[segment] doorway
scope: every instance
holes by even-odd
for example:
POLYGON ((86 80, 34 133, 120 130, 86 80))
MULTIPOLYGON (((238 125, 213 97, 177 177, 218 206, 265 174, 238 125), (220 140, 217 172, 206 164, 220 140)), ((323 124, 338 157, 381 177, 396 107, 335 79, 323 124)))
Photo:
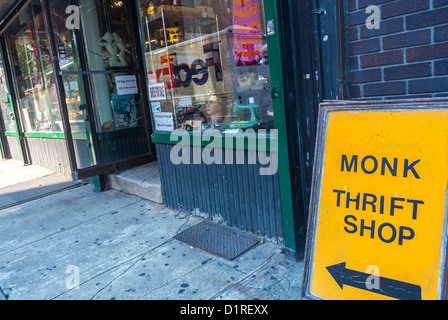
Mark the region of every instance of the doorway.
POLYGON ((136 9, 132 1, 90 0, 65 1, 49 0, 43 10, 47 12, 47 23, 53 32, 49 35, 50 41, 50 48, 57 60, 52 69, 59 75, 59 93, 62 112, 61 127, 66 133, 66 140, 75 180, 111 173, 121 168, 134 166, 153 161, 155 157, 154 148, 150 141, 152 130, 149 114, 145 75, 142 65, 142 52, 138 30, 137 22, 132 20, 136 9), (69 4, 79 11, 79 28, 67 28, 67 10, 69 4), (84 135, 90 157, 90 163, 79 161, 83 149, 76 139, 84 135))

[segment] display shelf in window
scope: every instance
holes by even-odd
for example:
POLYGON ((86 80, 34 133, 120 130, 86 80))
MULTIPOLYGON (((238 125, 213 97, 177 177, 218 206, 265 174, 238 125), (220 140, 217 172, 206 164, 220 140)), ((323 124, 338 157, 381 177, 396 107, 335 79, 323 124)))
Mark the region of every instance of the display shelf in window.
POLYGON ((155 127, 180 131, 193 131, 215 129, 225 132, 266 129, 274 129, 274 115, 272 102, 267 41, 260 1, 232 0, 212 1, 207 0, 155 1, 140 0, 142 11, 142 22, 146 45, 145 57, 147 69, 150 94, 162 88, 163 95, 154 95, 155 100, 151 100, 151 110, 154 114, 160 112, 166 116, 154 116, 155 127), (165 122, 171 119, 174 124, 168 126, 165 122), (163 125, 158 126, 157 121, 164 121, 163 125), (198 9, 201 5, 207 8, 198 9))

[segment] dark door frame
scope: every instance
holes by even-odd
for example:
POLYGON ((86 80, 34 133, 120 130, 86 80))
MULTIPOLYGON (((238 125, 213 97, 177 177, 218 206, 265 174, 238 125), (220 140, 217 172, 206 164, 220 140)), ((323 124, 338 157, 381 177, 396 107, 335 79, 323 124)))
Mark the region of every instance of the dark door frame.
POLYGON ((304 257, 314 163, 319 105, 322 101, 332 99, 349 99, 349 93, 347 89, 347 60, 345 48, 346 34, 346 22, 347 16, 344 11, 347 0, 279 0, 279 21, 281 30, 282 58, 284 64, 285 110, 288 115, 286 124, 289 147, 294 228, 296 247, 296 256, 300 259, 304 257))

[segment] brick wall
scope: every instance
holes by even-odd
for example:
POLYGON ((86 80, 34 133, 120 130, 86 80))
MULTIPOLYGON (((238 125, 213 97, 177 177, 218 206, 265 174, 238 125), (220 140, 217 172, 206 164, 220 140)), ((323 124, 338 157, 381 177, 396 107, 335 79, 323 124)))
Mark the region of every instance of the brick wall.
POLYGON ((348 0, 349 9, 349 45, 350 91, 353 99, 398 98, 431 97, 448 96, 448 0, 348 0), (365 13, 368 5, 377 5, 381 11, 380 29, 368 30, 365 23, 370 14, 365 13))

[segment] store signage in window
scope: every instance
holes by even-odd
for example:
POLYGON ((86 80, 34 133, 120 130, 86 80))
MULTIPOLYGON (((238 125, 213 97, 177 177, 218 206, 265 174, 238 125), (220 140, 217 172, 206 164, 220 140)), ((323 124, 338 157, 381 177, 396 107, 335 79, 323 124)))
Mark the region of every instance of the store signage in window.
POLYGON ((208 83, 209 79, 218 82, 224 81, 223 74, 223 67, 221 61, 220 42, 212 42, 205 45, 198 41, 197 44, 193 42, 189 43, 188 52, 181 46, 178 47, 179 51, 171 53, 168 55, 164 54, 157 59, 151 61, 160 61, 159 65, 155 67, 155 76, 158 81, 162 81, 166 83, 166 89, 183 88, 187 88, 194 84, 198 86, 204 86, 208 83))
POLYGON ((112 94, 112 99, 114 110, 115 129, 123 129, 137 126, 136 111, 135 100, 134 95, 122 95, 112 94))
POLYGON ((149 89, 150 99, 152 101, 165 101, 166 99, 166 90, 165 83, 159 83, 155 84, 149 85, 149 89))
POLYGON ((128 75, 126 76, 117 76, 115 79, 117 91, 117 94, 120 95, 136 94, 138 93, 138 89, 136 77, 135 75, 128 75))
POLYGON ((61 64, 65 64, 69 63, 69 61, 66 56, 66 51, 64 46, 62 45, 58 45, 58 50, 59 60, 61 64))
POLYGON ((192 97, 190 96, 184 96, 176 99, 176 106, 179 107, 183 107, 185 108, 192 107, 193 103, 192 101, 192 97))
POLYGON ((154 102, 152 103, 151 104, 151 105, 153 113, 161 112, 161 103, 159 102, 154 102))
POLYGON ((170 132, 174 131, 174 127, 173 114, 164 112, 154 113, 155 130, 157 131, 161 131, 170 132))

